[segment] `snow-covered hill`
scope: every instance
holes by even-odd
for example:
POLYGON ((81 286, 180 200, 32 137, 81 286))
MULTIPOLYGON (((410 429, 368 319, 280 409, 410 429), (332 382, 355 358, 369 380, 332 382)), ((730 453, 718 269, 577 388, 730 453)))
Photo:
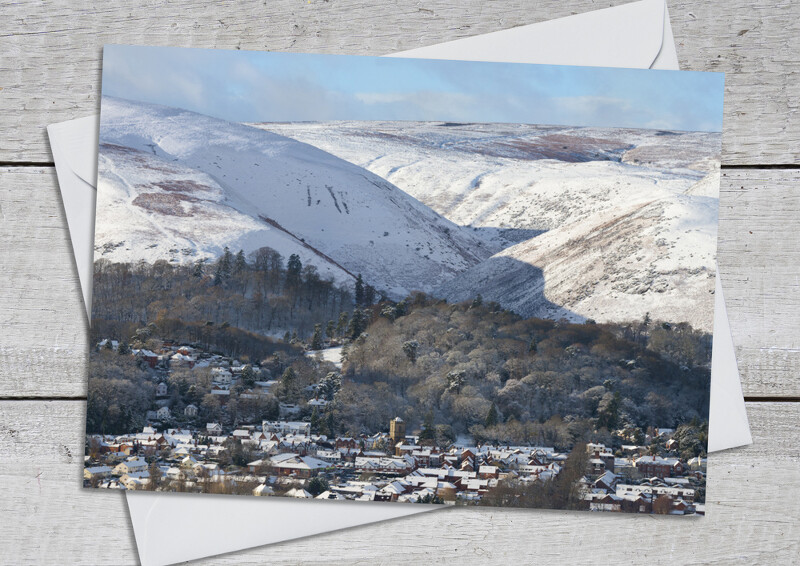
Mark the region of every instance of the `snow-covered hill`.
POLYGON ((220 255, 224 246, 249 251, 269 245, 285 256, 297 252, 304 264, 315 264, 323 276, 344 282, 361 272, 367 282, 399 298, 414 289, 429 290, 489 257, 493 251, 471 232, 446 219, 379 176, 317 148, 280 135, 186 111, 105 97, 102 104, 98 177, 98 199, 95 246, 97 256, 116 261, 168 259, 179 262, 220 255))
POLYGON ((440 286, 436 291, 453 300, 469 299, 479 293, 525 315, 618 321, 642 318, 645 313, 673 321, 687 321, 709 331, 712 325, 719 179, 720 134, 498 124, 462 124, 391 122, 337 122, 323 123, 261 124, 257 126, 310 143, 378 174, 458 224, 467 225, 497 253, 492 258, 440 286))
POLYGON ((576 321, 591 318, 598 321, 622 321, 643 318, 648 311, 653 318, 678 322, 687 321, 699 328, 710 330, 713 321, 714 249, 708 242, 716 240, 716 222, 717 200, 709 197, 693 198, 681 194, 673 199, 665 198, 636 203, 565 225, 506 249, 439 288, 435 293, 451 300, 469 300, 478 289, 485 299, 497 301, 522 315, 557 319, 563 317, 576 321))
POLYGON ((169 259, 175 263, 219 256, 225 246, 250 251, 266 245, 317 267, 322 276, 349 283, 358 272, 370 283, 398 298, 417 288, 459 301, 480 294, 524 315, 619 321, 641 318, 646 314, 710 330, 712 322, 718 200, 720 135, 716 134, 498 124, 375 122, 260 124, 255 128, 181 110, 105 97, 103 101, 100 140, 96 256, 118 261, 169 259))

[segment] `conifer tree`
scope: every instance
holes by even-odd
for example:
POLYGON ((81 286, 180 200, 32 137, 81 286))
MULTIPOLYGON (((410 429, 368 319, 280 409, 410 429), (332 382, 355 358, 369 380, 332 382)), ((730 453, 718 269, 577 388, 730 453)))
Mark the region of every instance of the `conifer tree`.
POLYGON ((241 376, 242 383, 245 387, 250 388, 254 386, 255 382, 255 372, 250 364, 244 366, 241 376))
POLYGON ((321 324, 315 324, 314 330, 310 346, 312 350, 321 350, 323 347, 323 342, 321 324))
POLYGON ((286 279, 286 285, 289 290, 296 291, 299 289, 301 281, 302 263, 298 255, 296 254, 291 254, 287 262, 286 279))
POLYGON ((488 413, 485 420, 485 425, 487 428, 492 427, 498 424, 499 420, 497 408, 495 404, 496 403, 492 403, 488 413))
POLYGON ((345 311, 341 312, 339 317, 338 322, 336 329, 340 337, 344 337, 346 331, 347 331, 349 319, 349 314, 345 311))
POLYGON ((242 272, 247 269, 247 264, 244 253, 242 249, 240 249, 236 256, 233 270, 236 275, 242 272))
POLYGON ((195 263, 193 272, 193 276, 199 278, 203 276, 203 270, 206 259, 204 258, 202 259, 198 259, 195 263))
POLYGON ((319 408, 315 406, 312 413, 310 420, 310 426, 312 434, 319 434, 320 419, 318 409, 319 408))
POLYGON ((356 305, 360 306, 364 304, 364 296, 365 292, 363 279, 361 274, 359 273, 356 280, 355 285, 355 294, 354 296, 356 305))
POLYGON ((295 370, 291 367, 288 367, 283 373, 281 377, 278 397, 285 402, 294 402, 298 394, 297 377, 295 370))
POLYGON ((368 317, 366 312, 360 309, 355 309, 348 325, 348 334, 350 338, 354 340, 360 336, 366 328, 368 320, 368 317))
POLYGON ((435 440, 435 434, 434 417, 432 409, 426 415, 423 424, 423 428, 419 436, 420 441, 424 441, 426 440, 431 441, 435 440))
POLYGON ((230 276, 232 271, 233 265, 233 256, 228 247, 226 246, 224 250, 223 256, 221 258, 219 263, 220 267, 220 271, 223 281, 226 281, 230 276))
POLYGON ((374 287, 368 284, 365 286, 364 297, 364 302, 365 306, 370 306, 374 304, 376 295, 376 291, 374 287))

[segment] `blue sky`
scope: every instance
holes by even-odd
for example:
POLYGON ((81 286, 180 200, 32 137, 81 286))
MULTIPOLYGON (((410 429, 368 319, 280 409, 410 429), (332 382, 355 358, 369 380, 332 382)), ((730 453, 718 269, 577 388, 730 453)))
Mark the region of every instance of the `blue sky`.
POLYGON ((233 121, 402 120, 473 122, 497 122, 667 129, 694 131, 721 131, 724 74, 710 73, 450 61, 162 47, 108 45, 104 48, 102 92, 106 95, 182 108, 233 121))

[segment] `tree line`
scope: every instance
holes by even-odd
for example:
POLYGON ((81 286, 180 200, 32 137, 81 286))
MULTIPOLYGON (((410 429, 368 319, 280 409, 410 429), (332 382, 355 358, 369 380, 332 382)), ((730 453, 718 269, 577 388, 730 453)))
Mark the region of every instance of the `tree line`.
POLYGON ((359 274, 351 286, 340 285, 329 279, 323 279, 314 265, 302 265, 299 255, 293 254, 286 260, 274 249, 263 247, 246 256, 242 250, 235 254, 228 249, 215 261, 201 259, 192 264, 174 264, 162 259, 154 262, 117 263, 102 259, 95 261, 94 269, 93 319, 144 324, 169 319, 227 325, 265 335, 283 334, 286 329, 291 329, 301 337, 308 337, 319 321, 338 320, 342 312, 349 313, 355 306, 369 306, 381 297, 359 274))

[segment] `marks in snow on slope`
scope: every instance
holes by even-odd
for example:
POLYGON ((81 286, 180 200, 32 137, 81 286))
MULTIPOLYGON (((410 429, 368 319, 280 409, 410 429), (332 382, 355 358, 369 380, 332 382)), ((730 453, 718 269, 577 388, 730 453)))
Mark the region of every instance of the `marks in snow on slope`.
POLYGON ((335 207, 341 215, 342 211, 340 207, 336 197, 333 191, 333 187, 325 183, 325 187, 328 191, 334 203, 335 207))
POLYGON ((488 170, 487 172, 483 172, 474 177, 469 186, 469 190, 474 190, 480 188, 483 180, 489 173, 488 170))
POLYGON ((288 235, 294 239, 298 243, 321 258, 333 265, 334 265, 355 279, 355 275, 328 255, 307 243, 303 238, 300 238, 282 226, 275 220, 263 215, 257 215, 261 220, 288 235))

